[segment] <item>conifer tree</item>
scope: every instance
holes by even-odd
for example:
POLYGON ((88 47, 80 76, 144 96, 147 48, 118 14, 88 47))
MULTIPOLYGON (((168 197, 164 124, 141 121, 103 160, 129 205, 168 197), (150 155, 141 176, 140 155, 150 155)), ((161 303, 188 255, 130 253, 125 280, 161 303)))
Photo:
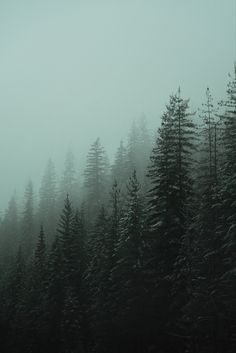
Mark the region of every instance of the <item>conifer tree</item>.
POLYGON ((112 173, 113 179, 117 180, 117 181, 120 186, 121 190, 124 190, 128 179, 128 172, 127 167, 128 169, 127 153, 126 146, 125 148, 124 144, 122 139, 118 148, 115 155, 115 159, 114 163, 112 167, 112 173))
POLYGON ((223 180, 224 184, 223 188, 224 198, 224 205, 223 205, 225 212, 225 220, 232 231, 232 228, 236 229, 236 188, 236 122, 236 63, 235 65, 235 75, 229 83, 227 91, 227 98, 226 102, 221 103, 225 109, 222 119, 224 126, 224 132, 222 138, 223 142, 224 154, 225 155, 223 169, 223 180))
POLYGON ((60 241, 57 235, 52 244, 51 250, 49 255, 48 266, 48 280, 46 296, 46 311, 47 315, 48 339, 48 351, 56 353, 60 350, 62 342, 62 322, 65 293, 63 279, 63 263, 61 246, 60 241))
POLYGON ((81 333, 79 338, 78 335, 82 320, 82 315, 81 311, 82 307, 82 269, 85 264, 82 264, 83 258, 83 240, 78 238, 80 237, 79 230, 78 217, 75 218, 71 203, 68 194, 65 203, 64 208, 61 215, 58 226, 58 232, 60 236, 61 249, 62 253, 62 276, 64 292, 64 297, 62 315, 62 321, 61 323, 63 331, 62 337, 65 348, 70 347, 72 351, 77 347, 78 343, 83 341, 81 333))
MULTIPOLYGON (((112 269, 111 275, 113 282, 112 294, 113 302, 111 307, 113 307, 115 323, 121 339, 125 342, 132 341, 136 345, 142 341, 143 329, 142 323, 143 315, 142 308, 144 304, 144 295, 145 291, 144 286, 143 267, 144 245, 144 213, 142 196, 140 192, 140 185, 137 179, 136 171, 134 171, 127 186, 127 203, 124 215, 120 221, 120 226, 119 237, 117 240, 115 249, 115 262, 112 269)), ((137 345, 137 349, 141 349, 137 345)))
POLYGON ((44 232, 42 224, 41 226, 35 250, 34 257, 28 269, 29 274, 28 274, 26 291, 25 298, 26 316, 25 329, 29 338, 30 344, 34 350, 41 353, 45 351, 46 346, 47 328, 46 319, 47 321, 46 308, 46 294, 48 274, 47 271, 47 262, 46 245, 44 232))
POLYGON ((50 158, 46 167, 45 172, 43 176, 40 191, 40 195, 38 215, 39 220, 40 224, 43 224, 47 235, 47 239, 50 245, 52 243, 54 236, 56 221, 56 179, 55 166, 50 158))
POLYGON ((139 161, 139 167, 140 181, 142 185, 143 190, 147 191, 149 186, 148 181, 146 174, 147 172, 147 168, 149 164, 150 156, 152 148, 152 144, 146 118, 145 115, 142 115, 139 120, 139 124, 140 138, 138 151, 139 161))
POLYGON ((156 326, 163 331, 163 338, 167 334, 165 327, 167 323, 170 327, 175 324, 176 318, 179 314, 176 309, 180 310, 187 292, 187 281, 183 282, 183 277, 181 277, 181 283, 178 283, 178 273, 183 270, 177 266, 181 261, 180 257, 183 240, 186 234, 191 217, 192 212, 193 182, 192 172, 193 166, 193 154, 195 150, 194 140, 195 136, 195 125, 193 124, 189 110, 188 100, 181 98, 179 89, 178 94, 171 96, 165 112, 162 117, 162 122, 154 148, 151 157, 151 164, 149 170, 149 176, 151 184, 149 209, 150 229, 150 259, 149 263, 153 265, 149 267, 150 278, 149 281, 152 294, 153 305, 157 306, 156 326), (176 290, 179 295, 171 296, 176 290), (182 288, 182 293, 176 288, 182 288))
POLYGON ((37 282, 41 283, 45 282, 46 276, 46 265, 47 261, 46 254, 46 243, 44 231, 43 227, 41 224, 38 240, 36 246, 34 258, 34 265, 36 273, 35 276, 36 274, 35 279, 37 276, 37 282))
POLYGON ((128 137, 127 152, 127 173, 126 182, 128 182, 129 178, 133 171, 135 169, 140 180, 143 186, 145 186, 147 182, 146 175, 146 169, 149 162, 149 158, 151 150, 151 146, 148 128, 147 125, 147 120, 143 114, 137 123, 135 120, 132 124, 128 137))
MULTIPOLYGON (((220 141, 216 127, 216 112, 213 102, 209 87, 206 92, 206 101, 203 105, 202 115, 203 125, 201 128, 201 145, 200 149, 201 157, 199 163, 197 198, 199 202, 196 202, 197 210, 194 221, 188 232, 188 237, 193 237, 192 243, 196 245, 191 254, 192 288, 192 292, 186 307, 186 320, 188 329, 192 330, 192 336, 204 337, 206 347, 217 345, 215 337, 217 334, 218 327, 215 309, 216 297, 212 300, 213 294, 215 291, 221 261, 220 253, 221 241, 218 231, 218 220, 220 199, 219 186, 219 153, 220 141), (204 327, 205 334, 200 333, 204 327), (204 320, 199 321, 200 315, 204 320)), ((191 344, 194 345, 194 339, 191 344)))
POLYGON ((87 191, 87 196, 88 206, 90 214, 96 213, 106 199, 105 195, 106 193, 106 186, 108 179, 108 162, 106 154, 104 149, 100 142, 99 137, 92 145, 88 154, 87 159, 87 163, 85 171, 85 180, 84 185, 87 191))
POLYGON ((127 164, 128 170, 128 176, 131 175, 134 169, 139 171, 139 156, 140 136, 140 132, 138 127, 136 121, 133 121, 130 130, 128 137, 127 150, 127 158, 128 166, 127 164))
POLYGON ((70 200, 68 195, 67 195, 59 222, 58 227, 58 232, 60 236, 60 240, 62 253, 64 277, 64 282, 65 288, 72 285, 73 286, 76 279, 75 277, 77 272, 78 262, 78 251, 77 240, 74 227, 74 214, 70 200))
MULTIPOLYGON (((87 250, 88 242, 87 235, 84 216, 84 210, 82 205, 80 210, 77 209, 74 216, 74 230, 76 239, 75 240, 75 245, 77 256, 77 270, 75 276, 76 276, 75 287, 78 300, 78 306, 75 302, 74 307, 80 308, 77 310, 79 323, 79 334, 80 338, 78 344, 82 346, 85 352, 88 352, 89 336, 88 311, 88 305, 89 301, 88 294, 88 285, 86 282, 86 277, 88 266, 88 248, 87 250)), ((78 328, 77 331, 78 334, 78 328)))
POLYGON ((21 241, 22 245, 22 250, 25 256, 28 258, 32 255, 35 244, 35 226, 34 205, 34 197, 33 186, 32 181, 29 181, 25 191, 25 202, 23 211, 22 226, 22 237, 21 241))
POLYGON ((161 126, 157 140, 151 156, 151 163, 148 174, 152 185, 150 192, 150 207, 149 209, 152 228, 158 236, 165 237, 167 242, 170 239, 174 246, 175 240, 178 244, 179 237, 183 234, 186 215, 186 209, 187 203, 192 195, 192 187, 193 183, 192 174, 193 153, 195 149, 194 140, 194 125, 191 119, 192 114, 188 112, 188 102, 180 97, 180 90, 178 94, 170 97, 170 102, 167 107, 167 111, 163 114, 161 126))
POLYGON ((75 165, 75 158, 72 152, 73 151, 68 151, 67 155, 65 160, 64 169, 60 185, 59 194, 59 205, 60 209, 63 208, 65 198, 66 198, 67 194, 71 196, 70 197, 73 202, 77 201, 77 195, 79 191, 77 182, 76 178, 75 165))
MULTIPOLYGON (((10 266, 17 252, 19 245, 19 236, 18 231, 19 233, 18 209, 15 196, 13 196, 10 200, 6 211, 1 224, 0 231, 0 267, 4 270, 10 266)), ((2 275, 4 272, 2 270, 2 275)), ((0 277, 1 279, 1 274, 0 277)))
POLYGON ((231 332, 230 343, 233 350, 236 346, 236 323, 235 298, 234 293, 236 289, 236 262, 235 258, 236 240, 236 63, 234 69, 234 74, 229 83, 227 89, 227 99, 222 104, 224 111, 221 117, 224 129, 223 128, 222 138, 224 158, 222 169, 221 191, 222 203, 220 211, 220 225, 218 231, 221 238, 221 247, 220 256, 223 262, 223 266, 220 267, 221 275, 218 288, 217 289, 217 296, 219 299, 219 306, 221 315, 221 322, 223 321, 224 327, 228 327, 228 331, 231 332))
POLYGON ((109 219, 109 227, 108 238, 106 242, 107 249, 108 255, 110 259, 110 266, 112 266, 112 259, 114 256, 114 250, 118 240, 119 236, 119 229, 121 217, 122 216, 121 199, 120 190, 118 184, 116 180, 114 180, 114 181, 110 195, 110 201, 111 213, 109 219))
POLYGON ((106 209, 102 206, 99 213, 90 236, 88 247, 89 259, 89 264, 86 273, 86 286, 88 290, 89 298, 88 307, 88 311, 91 335, 95 341, 95 347, 96 351, 100 351, 101 345, 105 344, 104 331, 104 326, 107 327, 106 318, 106 313, 104 310, 104 304, 107 297, 107 290, 109 279, 109 274, 107 271, 108 267, 107 248, 107 241, 109 234, 109 225, 108 220, 109 220, 106 209))

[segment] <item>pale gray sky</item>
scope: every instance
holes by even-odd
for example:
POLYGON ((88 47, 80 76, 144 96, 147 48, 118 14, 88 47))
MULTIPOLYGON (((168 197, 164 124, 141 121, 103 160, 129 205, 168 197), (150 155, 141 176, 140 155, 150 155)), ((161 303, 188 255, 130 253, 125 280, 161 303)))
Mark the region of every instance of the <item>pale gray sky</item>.
POLYGON ((0 182, 0 208, 5 207, 8 199, 14 189, 22 190, 30 176, 38 184, 48 157, 52 157, 60 168, 69 145, 79 157, 86 154, 90 144, 99 136, 109 153, 113 153, 121 138, 125 136, 132 120, 145 113, 152 127, 156 127, 169 95, 181 86, 183 95, 191 98, 193 110, 202 102, 207 85, 211 87, 213 95, 218 99, 223 96, 228 79, 227 73, 233 71, 233 62, 236 56, 236 9, 235 0, 56 0, 0 0, 0 161, 1 165, 0 182))

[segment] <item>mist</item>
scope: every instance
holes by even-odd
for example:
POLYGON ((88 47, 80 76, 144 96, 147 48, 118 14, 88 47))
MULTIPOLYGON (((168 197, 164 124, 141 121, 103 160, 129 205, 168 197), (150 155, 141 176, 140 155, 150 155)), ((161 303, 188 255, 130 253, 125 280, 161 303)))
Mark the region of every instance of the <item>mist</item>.
POLYGON ((183 94, 191 99, 191 106, 195 109, 200 105, 207 86, 212 87, 215 99, 221 99, 224 94, 227 81, 227 73, 232 71, 233 60, 235 53, 235 1, 203 0, 197 1, 142 1, 138 0, 118 1, 42 1, 38 2, 26 1, 1 0, 0 5, 0 117, 1 121, 0 138, 1 183, 1 208, 5 207, 10 196, 15 190, 21 192, 30 177, 38 186, 46 161, 52 157, 60 171, 66 152, 70 147, 76 156, 79 168, 91 144, 99 135, 111 159, 120 139, 125 138, 132 121, 145 113, 151 129, 156 129, 169 95, 181 87, 183 94))
POLYGON ((0 313, 0 351, 6 353, 231 353, 236 351, 236 61, 236 0, 40 0, 0 0, 0 313))

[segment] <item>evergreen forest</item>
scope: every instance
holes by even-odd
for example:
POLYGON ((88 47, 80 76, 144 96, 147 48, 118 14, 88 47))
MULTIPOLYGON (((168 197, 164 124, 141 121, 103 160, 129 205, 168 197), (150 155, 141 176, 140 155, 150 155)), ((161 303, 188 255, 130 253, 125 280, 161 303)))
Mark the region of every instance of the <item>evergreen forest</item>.
POLYGON ((205 92, 205 100, 196 112, 191 110, 191 100, 182 96, 180 88, 170 96, 161 117, 157 117, 156 132, 152 134, 144 117, 132 123, 126 141, 121 141, 111 162, 99 137, 93 142, 88 150, 86 165, 79 178, 75 166, 76 152, 69 151, 66 156, 63 173, 58 177, 53 161, 49 160, 46 166, 40 189, 36 191, 32 180, 26 186, 22 203, 13 195, 0 221, 0 352, 5 353, 236 353, 236 71, 236 67, 230 78, 221 102, 215 101, 210 89, 205 92))

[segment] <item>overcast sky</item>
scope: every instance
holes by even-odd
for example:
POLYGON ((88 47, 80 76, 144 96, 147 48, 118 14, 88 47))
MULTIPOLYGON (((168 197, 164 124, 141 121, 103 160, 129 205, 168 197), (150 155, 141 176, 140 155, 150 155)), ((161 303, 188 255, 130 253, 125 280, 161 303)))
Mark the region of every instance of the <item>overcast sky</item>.
POLYGON ((174 92, 181 86, 183 95, 190 98, 193 110, 202 102, 206 88, 210 86, 216 100, 223 96, 228 79, 227 74, 233 71, 233 65, 236 55, 236 0, 54 0, 0 0, 0 163, 1 167, 0 180, 0 209, 6 206, 8 199, 15 188, 21 192, 30 176, 37 186, 47 161, 51 156, 60 170, 67 148, 72 148, 79 159, 87 153, 90 144, 99 136, 110 155, 114 152, 121 138, 125 137, 132 120, 145 113, 152 128, 158 126, 161 114, 170 94, 174 92))

